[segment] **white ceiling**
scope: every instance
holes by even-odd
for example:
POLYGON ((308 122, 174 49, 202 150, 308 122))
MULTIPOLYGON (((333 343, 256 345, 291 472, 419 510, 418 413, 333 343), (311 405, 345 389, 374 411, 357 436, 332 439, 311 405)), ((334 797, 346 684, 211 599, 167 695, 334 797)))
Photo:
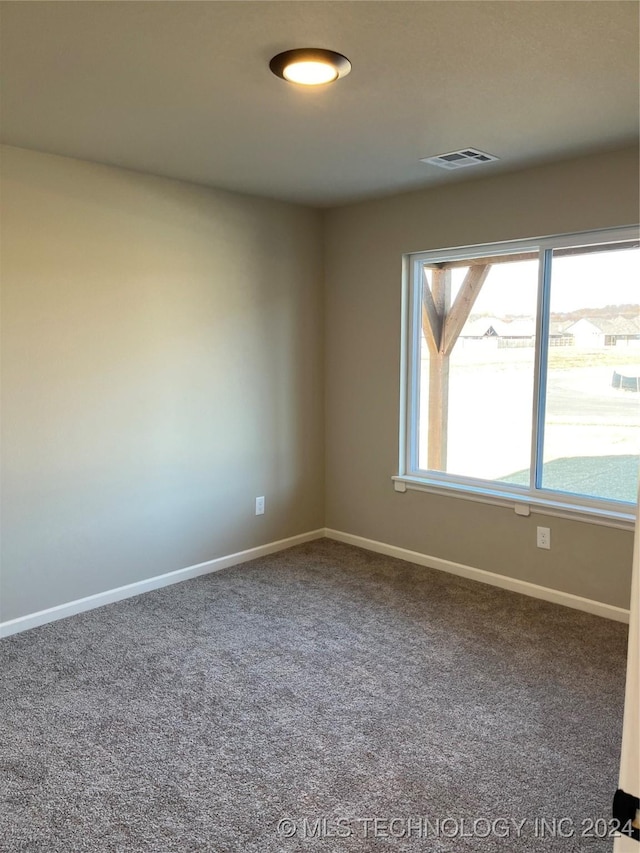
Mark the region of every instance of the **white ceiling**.
POLYGON ((323 206, 454 180, 467 179, 533 163, 622 146, 638 139, 638 2, 603 1, 419 2, 357 0, 353 2, 130 2, 2 2, 2 140, 9 144, 67 155, 234 190, 323 206), (269 58, 283 50, 301 46, 328 47, 349 56, 353 73, 333 85, 314 90, 289 85, 268 72, 269 58), (470 145, 500 156, 501 162, 450 173, 419 163, 419 159, 470 145))

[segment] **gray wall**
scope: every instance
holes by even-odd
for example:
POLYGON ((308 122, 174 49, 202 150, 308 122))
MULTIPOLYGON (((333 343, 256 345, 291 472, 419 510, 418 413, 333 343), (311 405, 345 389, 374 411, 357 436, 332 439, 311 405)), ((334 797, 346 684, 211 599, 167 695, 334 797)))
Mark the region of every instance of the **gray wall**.
POLYGON ((2 603, 0 619, 5 620, 128 583, 323 526, 323 439, 322 268, 319 214, 309 209, 221 192, 79 161, 12 148, 3 148, 2 285, 3 518, 2 603), (254 497, 265 494, 268 502, 265 517, 254 517, 254 497))
POLYGON ((634 224, 638 219, 638 149, 629 149, 331 210, 325 216, 326 350, 326 522, 329 527, 623 607, 629 607, 632 543, 632 532, 537 515, 520 518, 510 509, 415 492, 395 493, 390 478, 397 470, 400 331, 401 255, 408 252, 634 224), (552 530, 552 551, 541 551, 535 547, 535 528, 544 517, 552 530))

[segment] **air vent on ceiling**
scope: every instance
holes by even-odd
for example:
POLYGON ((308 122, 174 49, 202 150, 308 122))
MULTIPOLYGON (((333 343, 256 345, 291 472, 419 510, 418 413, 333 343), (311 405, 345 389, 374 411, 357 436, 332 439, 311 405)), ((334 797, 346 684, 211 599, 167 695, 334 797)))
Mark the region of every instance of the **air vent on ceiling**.
POLYGON ((494 155, 489 154, 473 148, 466 148, 460 150, 428 158, 422 158, 421 162, 433 165, 450 170, 486 163, 500 159, 494 155))

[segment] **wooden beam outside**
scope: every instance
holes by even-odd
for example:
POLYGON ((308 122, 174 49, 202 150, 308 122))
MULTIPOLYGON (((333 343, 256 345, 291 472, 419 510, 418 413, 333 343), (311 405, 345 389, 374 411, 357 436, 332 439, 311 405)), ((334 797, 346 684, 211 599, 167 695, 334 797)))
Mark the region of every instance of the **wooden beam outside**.
POLYGON ((447 270, 432 270, 432 296, 435 310, 440 320, 441 325, 437 352, 430 353, 429 368, 429 396, 428 467, 432 470, 446 471, 447 457, 447 438, 449 387, 449 356, 443 353, 442 332, 451 303, 451 272, 447 270))
POLYGON ((436 354, 440 348, 443 321, 436 308, 434 300, 429 285, 426 269, 423 273, 422 306, 422 330, 428 345, 431 356, 436 354))
MULTIPOLYGON (((537 260, 539 256, 539 251, 532 251, 519 253, 472 258, 465 260, 457 260, 446 262, 437 262, 424 264, 426 269, 449 269, 517 262, 528 260, 537 260)), ((640 247, 640 241, 629 241, 578 247, 560 247, 553 250, 554 257, 559 257, 600 253, 607 251, 614 251, 625 250, 640 247)))
POLYGON ((490 265, 484 266, 474 266, 470 267, 458 293, 453 306, 444 319, 444 325, 440 349, 446 356, 450 355, 461 332, 491 268, 490 265))
POLYGON ((439 471, 446 471, 447 461, 447 435, 449 400, 449 373, 450 357, 438 352, 431 355, 429 361, 429 427, 427 447, 428 469, 439 471))
POLYGON ((447 269, 432 269, 432 287, 431 289, 436 310, 440 317, 444 318, 449 310, 451 303, 451 272, 447 269))
POLYGON ((425 264, 426 269, 441 270, 447 270, 467 267, 491 265, 529 260, 537 260, 540 254, 536 251, 522 253, 482 257, 439 263, 425 264))

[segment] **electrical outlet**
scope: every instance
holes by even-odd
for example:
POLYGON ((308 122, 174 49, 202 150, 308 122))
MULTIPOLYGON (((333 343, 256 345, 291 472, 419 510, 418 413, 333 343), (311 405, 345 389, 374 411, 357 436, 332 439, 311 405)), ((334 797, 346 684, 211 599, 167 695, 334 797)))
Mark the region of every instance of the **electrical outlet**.
POLYGON ((537 547, 543 549, 549 550, 551 547, 551 533, 550 528, 544 527, 537 527, 537 547))
POLYGON ((256 497, 255 502, 255 512, 256 516, 265 514, 265 499, 264 495, 259 497, 256 497))

